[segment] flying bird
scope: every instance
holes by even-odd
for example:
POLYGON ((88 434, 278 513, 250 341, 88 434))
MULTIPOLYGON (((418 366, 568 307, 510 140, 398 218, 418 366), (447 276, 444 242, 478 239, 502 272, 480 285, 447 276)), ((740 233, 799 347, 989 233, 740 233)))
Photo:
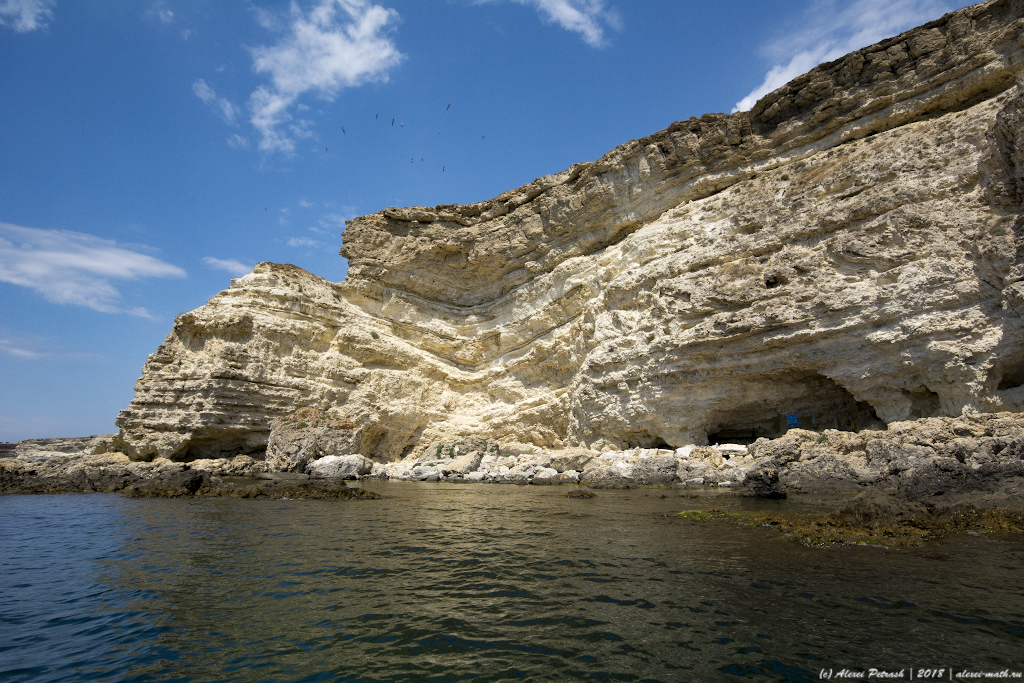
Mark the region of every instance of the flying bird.
POLYGON ((375 115, 375 119, 379 119, 379 113, 378 113, 376 114, 375 115))
POLYGON ((481 140, 482 138, 482 140, 485 139, 485 136, 482 136, 481 140))
POLYGON ((346 134, 345 128, 343 126, 342 129, 343 134, 346 134))
POLYGON ((448 110, 450 110, 451 105, 450 102, 447 106, 446 112, 448 110))
POLYGON ((404 123, 400 123, 400 127, 403 127, 404 129, 404 123))
POLYGON ((395 122, 395 121, 394 117, 392 120, 392 124, 391 125, 393 126, 395 122))
POLYGON ((443 165, 442 172, 444 172, 446 167, 444 166, 443 165))

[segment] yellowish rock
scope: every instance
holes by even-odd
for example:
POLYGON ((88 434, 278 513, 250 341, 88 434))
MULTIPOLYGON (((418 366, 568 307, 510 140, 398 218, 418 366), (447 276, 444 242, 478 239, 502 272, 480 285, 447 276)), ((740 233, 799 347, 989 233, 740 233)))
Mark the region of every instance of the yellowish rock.
POLYGON ((836 434, 908 419, 1024 409, 1024 263, 1021 258, 1021 201, 1024 194, 1023 4, 1016 0, 991 0, 816 68, 762 99, 750 112, 695 117, 477 205, 390 209, 348 222, 342 252, 350 264, 347 280, 335 284, 292 266, 262 263, 200 309, 179 316, 169 337, 147 361, 131 404, 120 416, 117 448, 137 459, 226 457, 265 449, 275 420, 307 407, 355 424, 359 453, 382 462, 418 456, 433 445, 471 435, 553 449, 673 448, 721 439, 780 435, 793 415, 801 429, 828 432, 826 447, 862 450, 836 434))

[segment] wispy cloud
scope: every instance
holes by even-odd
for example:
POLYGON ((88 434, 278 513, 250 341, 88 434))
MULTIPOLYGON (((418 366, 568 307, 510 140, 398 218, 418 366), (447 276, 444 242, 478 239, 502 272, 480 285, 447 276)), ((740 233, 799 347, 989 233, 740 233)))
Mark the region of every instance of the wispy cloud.
POLYGON ((249 139, 238 134, 233 134, 226 138, 226 143, 234 149, 243 150, 249 149, 251 145, 249 139))
POLYGON ((8 26, 18 32, 29 32, 46 26, 48 21, 52 20, 55 0, 0 0, 0 26, 8 26))
POLYGON ((323 243, 313 239, 304 237, 290 238, 287 243, 289 247, 304 248, 320 248, 325 246, 323 243))
POLYGON ((250 266, 246 265, 236 260, 230 259, 221 259, 207 256, 202 259, 205 264, 212 268, 224 271, 237 277, 240 277, 249 273, 254 269, 250 266))
POLYGON ((145 308, 125 308, 120 304, 122 297, 111 280, 135 280, 148 277, 185 277, 186 273, 180 268, 138 251, 120 246, 116 242, 77 232, 39 229, 0 223, 0 281, 31 288, 53 303, 80 305, 105 313, 125 313, 149 317, 145 308))
MULTIPOLYGON (((577 33, 588 44, 597 49, 607 44, 606 33, 607 29, 621 30, 621 18, 615 9, 607 6, 605 0, 511 0, 517 4, 536 9, 544 21, 555 24, 566 30, 577 33)), ((473 0, 473 4, 489 4, 502 0, 473 0)))
MULTIPOLYGON (((295 137, 308 137, 310 121, 296 120, 290 111, 301 96, 310 92, 327 101, 333 101, 342 89, 376 81, 386 81, 390 70, 399 64, 404 57, 383 33, 399 18, 395 11, 363 0, 322 0, 306 13, 293 1, 285 34, 276 44, 251 49, 255 72, 269 75, 271 84, 258 87, 250 96, 251 123, 260 133, 259 147, 262 151, 292 153, 295 148, 295 137)), ((276 22, 261 12, 258 19, 263 26, 273 28, 276 22)))
POLYGON ((773 65, 768 71, 762 83, 736 104, 733 111, 748 111, 759 99, 821 63, 836 59, 846 54, 936 18, 953 9, 948 2, 940 0, 855 0, 851 2, 840 2, 836 0, 814 0, 801 18, 798 29, 764 48, 763 52, 773 65))
POLYGON ((215 91, 202 79, 198 79, 193 84, 192 91, 201 101, 219 111, 228 123, 235 123, 236 119, 236 108, 230 101, 223 97, 218 97, 215 91))
POLYGON ((38 344, 35 340, 31 340, 4 336, 0 336, 0 352, 15 357, 25 359, 37 359, 45 357, 48 354, 39 350, 38 344))
POLYGON ((357 214, 356 207, 344 205, 339 208, 344 212, 342 213, 333 212, 322 215, 318 220, 318 226, 313 226, 309 227, 309 231, 320 234, 329 234, 336 235, 338 230, 344 230, 347 221, 353 219, 357 214))
POLYGON ((566 30, 578 33, 587 44, 593 47, 603 47, 606 43, 605 33, 607 28, 620 29, 620 18, 615 10, 607 8, 603 0, 513 0, 519 4, 535 8, 545 20, 556 24, 566 30))
POLYGON ((0 355, 5 355, 24 360, 36 360, 45 359, 49 362, 54 361, 94 362, 109 360, 105 355, 89 352, 75 352, 63 350, 58 343, 54 344, 53 340, 41 337, 32 337, 28 338, 8 335, 6 330, 0 328, 0 355))

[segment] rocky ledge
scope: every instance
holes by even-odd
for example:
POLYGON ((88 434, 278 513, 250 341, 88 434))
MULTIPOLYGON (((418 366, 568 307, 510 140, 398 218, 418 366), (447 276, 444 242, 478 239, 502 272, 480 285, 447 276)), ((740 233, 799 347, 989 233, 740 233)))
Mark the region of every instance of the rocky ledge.
POLYGON ((109 451, 113 435, 80 438, 28 440, 6 446, 0 452, 0 494, 17 494, 118 492, 133 497, 166 497, 227 496, 245 498, 269 498, 350 500, 380 498, 377 494, 349 485, 342 478, 314 479, 305 474, 269 473, 264 463, 245 456, 183 463, 160 459, 150 462, 134 462, 122 453, 109 451))
POLYGON ((352 435, 345 425, 302 422, 291 425, 290 437, 273 442, 263 461, 246 456, 176 462, 165 459, 135 463, 122 453, 105 452, 116 437, 21 442, 0 461, 0 493, 40 493, 82 491, 122 491, 131 495, 233 495, 249 497, 308 498, 366 496, 344 482, 363 479, 386 479, 430 482, 584 486, 590 489, 625 487, 714 488, 760 498, 782 498, 792 494, 872 491, 932 505, 970 504, 981 508, 1024 507, 1024 416, 1019 413, 967 413, 956 418, 927 418, 858 431, 792 429, 779 439, 759 438, 748 445, 731 444, 673 449, 590 450, 582 448, 547 450, 524 444, 503 445, 488 438, 469 438, 430 446, 426 452, 389 463, 377 463, 357 453, 340 453, 352 435))

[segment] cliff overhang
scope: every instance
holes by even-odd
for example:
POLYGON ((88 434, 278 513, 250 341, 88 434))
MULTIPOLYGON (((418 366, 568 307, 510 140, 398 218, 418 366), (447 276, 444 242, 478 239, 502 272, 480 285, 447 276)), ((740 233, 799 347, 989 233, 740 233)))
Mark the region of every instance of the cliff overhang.
POLYGON ((134 459, 192 459, 259 453, 287 418, 304 408, 353 426, 343 437, 346 449, 380 462, 399 460, 467 435, 538 448, 660 448, 783 434, 793 418, 802 429, 861 429, 909 419, 1024 408, 1024 264, 1022 260, 1024 0, 989 0, 818 67, 763 98, 750 112, 695 117, 482 203, 389 209, 348 222, 341 252, 351 263, 346 281, 334 284, 293 266, 264 263, 199 309, 179 316, 170 335, 146 363, 133 400, 118 419, 120 447, 134 459))

